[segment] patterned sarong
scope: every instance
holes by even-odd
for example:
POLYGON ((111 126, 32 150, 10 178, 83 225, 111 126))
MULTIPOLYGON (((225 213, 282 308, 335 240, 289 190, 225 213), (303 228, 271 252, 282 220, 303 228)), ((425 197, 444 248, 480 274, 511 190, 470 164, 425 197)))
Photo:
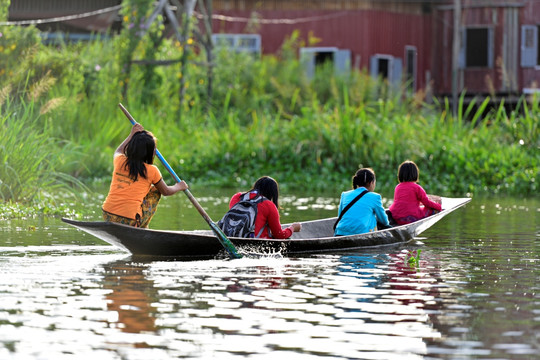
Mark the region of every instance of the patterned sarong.
POLYGON ((147 228, 151 220, 157 209, 157 207, 161 197, 161 193, 154 187, 152 187, 143 200, 141 205, 142 211, 142 217, 138 213, 136 219, 132 219, 112 214, 103 210, 103 218, 105 221, 119 223, 142 228, 147 228))
POLYGON ((422 219, 438 213, 438 211, 434 209, 429 208, 425 208, 424 212, 424 216, 420 218, 411 215, 404 217, 395 219, 398 225, 403 225, 415 222, 422 219))

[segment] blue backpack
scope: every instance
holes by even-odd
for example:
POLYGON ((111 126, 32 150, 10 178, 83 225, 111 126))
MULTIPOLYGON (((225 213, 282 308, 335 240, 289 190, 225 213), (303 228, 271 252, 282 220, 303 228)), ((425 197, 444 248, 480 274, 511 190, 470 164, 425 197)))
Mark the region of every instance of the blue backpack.
POLYGON ((250 192, 240 195, 240 201, 233 206, 223 217, 217 224, 223 231, 225 235, 229 237, 259 238, 264 228, 264 226, 256 237, 254 233, 255 223, 258 210, 258 204, 267 199, 259 194, 254 199, 250 199, 250 192))

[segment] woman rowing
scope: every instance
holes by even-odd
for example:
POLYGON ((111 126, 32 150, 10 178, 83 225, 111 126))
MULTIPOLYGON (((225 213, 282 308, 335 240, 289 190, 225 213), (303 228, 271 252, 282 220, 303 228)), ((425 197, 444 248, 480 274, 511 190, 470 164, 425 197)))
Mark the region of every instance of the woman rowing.
POLYGON ((170 186, 165 183, 158 168, 153 164, 156 151, 156 140, 152 133, 145 131, 141 125, 136 123, 132 128, 128 137, 119 145, 114 154, 114 168, 109 192, 102 207, 104 220, 138 227, 147 228, 157 208, 161 195, 169 196, 181 191, 188 189, 188 185, 182 181, 170 186))

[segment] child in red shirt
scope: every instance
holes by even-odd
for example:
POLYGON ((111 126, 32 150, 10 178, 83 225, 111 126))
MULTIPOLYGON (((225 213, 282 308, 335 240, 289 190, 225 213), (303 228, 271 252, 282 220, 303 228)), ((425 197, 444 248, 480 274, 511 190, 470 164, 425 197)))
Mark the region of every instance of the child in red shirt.
MULTIPOLYGON (((279 206, 278 198, 279 194, 278 183, 272 178, 268 176, 263 176, 256 181, 252 189, 248 191, 250 199, 253 199, 259 195, 263 196, 265 200, 257 204, 257 215, 255 221, 255 230, 254 228, 255 237, 264 238, 285 239, 291 237, 292 233, 301 231, 301 223, 294 223, 285 229, 282 229, 278 210, 279 206)), ((232 208, 241 198, 244 193, 238 193, 234 194, 230 201, 229 208, 232 208)))
POLYGON ((411 223, 432 215, 441 211, 441 199, 437 196, 427 195, 425 191, 421 186, 417 184, 419 173, 417 165, 412 161, 407 160, 400 165, 398 171, 398 177, 399 183, 395 189, 394 200, 389 209, 395 221, 400 225, 411 223))

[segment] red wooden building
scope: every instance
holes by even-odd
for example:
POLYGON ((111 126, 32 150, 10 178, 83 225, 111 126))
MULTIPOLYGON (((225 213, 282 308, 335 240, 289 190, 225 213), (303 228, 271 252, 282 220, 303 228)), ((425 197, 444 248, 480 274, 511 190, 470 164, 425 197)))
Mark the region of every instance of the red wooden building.
MULTIPOLYGON (((458 0, 331 0, 268 0, 262 1, 236 0, 213 0, 214 14, 213 31, 217 33, 240 34, 253 34, 260 37, 260 52, 265 53, 277 53, 286 38, 295 30, 300 31, 306 43, 310 35, 321 40, 315 47, 303 49, 299 55, 304 57, 308 73, 321 60, 332 58, 338 69, 350 67, 368 69, 371 74, 380 75, 392 82, 406 81, 412 89, 428 89, 439 97, 452 95, 453 68, 454 8, 458 0)), ((540 0, 459 0, 458 31, 460 35, 459 57, 455 80, 458 93, 464 90, 471 95, 503 96, 514 100, 522 94, 537 91, 540 86, 540 0)))
MULTIPOLYGON (((424 90, 438 96, 450 96, 454 88, 458 93, 464 90, 470 95, 488 95, 516 100, 522 94, 538 91, 540 87, 540 0, 263 0, 198 0, 212 4, 214 37, 217 43, 233 47, 237 50, 252 51, 268 54, 279 52, 283 42, 297 29, 307 45, 309 37, 319 39, 318 43, 302 48, 299 53, 309 75, 318 64, 330 60, 340 72, 351 68, 366 69, 374 76, 381 76, 396 84, 404 82, 413 90, 424 90), (454 46, 454 33, 459 34, 459 47, 454 46)), ((9 20, 38 19, 109 9, 99 15, 58 22, 53 25, 65 32, 100 31, 119 23, 118 8, 122 0, 11 0, 9 20)))
MULTIPOLYGON (((463 1, 461 15, 461 43, 459 55, 459 66, 458 79, 459 89, 474 94, 486 94, 510 97, 537 91, 540 87, 540 45, 538 38, 540 31, 540 2, 535 0, 494 0, 486 1, 463 1)), ((448 62, 452 55, 452 20, 454 8, 451 4, 437 6, 434 15, 434 26, 432 55, 433 59, 433 72, 438 94, 448 94, 451 90, 451 67, 448 62)))
POLYGON ((338 0, 330 1, 290 1, 274 0, 261 2, 249 1, 218 0, 213 2, 215 14, 223 15, 214 20, 214 33, 237 33, 255 32, 260 36, 262 53, 277 53, 284 41, 293 31, 298 30, 307 45, 310 36, 320 40, 317 44, 301 49, 299 56, 303 56, 309 71, 317 64, 331 57, 341 71, 348 67, 367 68, 374 75, 379 74, 393 82, 398 82, 404 74, 412 83, 413 87, 424 86, 431 75, 423 71, 431 68, 430 62, 431 42, 433 6, 431 1, 371 1, 367 0, 349 1, 338 0))

